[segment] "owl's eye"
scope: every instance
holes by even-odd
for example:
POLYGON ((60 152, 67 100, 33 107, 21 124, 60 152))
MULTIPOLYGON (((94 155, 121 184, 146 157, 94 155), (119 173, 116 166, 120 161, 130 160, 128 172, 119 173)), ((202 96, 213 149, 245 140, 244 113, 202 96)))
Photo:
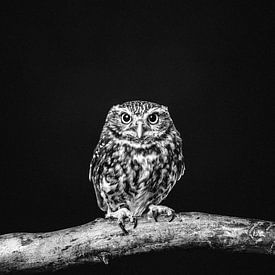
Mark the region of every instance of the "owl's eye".
POLYGON ((122 123, 127 124, 131 122, 131 116, 127 113, 122 113, 121 118, 122 123))
POLYGON ((158 122, 159 118, 158 114, 156 113, 152 113, 152 114, 148 116, 148 120, 150 124, 156 124, 158 122))

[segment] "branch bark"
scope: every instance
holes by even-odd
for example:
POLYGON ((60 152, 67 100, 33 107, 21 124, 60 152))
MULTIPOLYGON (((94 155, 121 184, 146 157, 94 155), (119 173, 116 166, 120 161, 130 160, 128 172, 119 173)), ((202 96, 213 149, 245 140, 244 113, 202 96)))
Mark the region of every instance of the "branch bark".
POLYGON ((275 255, 275 223, 268 221, 223 216, 194 212, 177 214, 174 220, 170 224, 164 216, 159 222, 149 220, 144 217, 140 218, 135 229, 127 225, 129 235, 124 235, 116 222, 100 218, 83 225, 57 231, 45 233, 11 233, 0 236, 0 273, 7 273, 17 271, 52 271, 65 268, 72 265, 87 263, 98 263, 102 262, 106 264, 112 259, 123 256, 178 247, 184 248, 205 247, 235 251, 261 253, 275 255))

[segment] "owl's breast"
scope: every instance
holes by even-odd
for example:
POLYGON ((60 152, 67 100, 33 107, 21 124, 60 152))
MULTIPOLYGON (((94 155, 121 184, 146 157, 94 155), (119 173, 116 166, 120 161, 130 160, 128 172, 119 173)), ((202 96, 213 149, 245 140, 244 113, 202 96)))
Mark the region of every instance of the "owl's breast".
POLYGON ((123 205, 127 205, 130 210, 137 215, 141 215, 148 206, 152 203, 158 204, 169 192, 177 180, 177 168, 174 160, 173 149, 171 146, 161 146, 161 144, 155 144, 147 148, 135 148, 125 144, 115 144, 111 149, 106 151, 106 155, 102 161, 102 170, 100 186, 102 197, 105 197, 112 211, 123 205))
POLYGON ((139 149, 121 145, 114 150, 112 152, 105 163, 104 171, 107 176, 108 181, 120 183, 124 183, 126 190, 131 189, 135 193, 138 188, 140 188, 139 184, 145 185, 148 181, 153 171, 161 166, 167 159, 166 154, 161 154, 160 150, 144 149, 139 149))

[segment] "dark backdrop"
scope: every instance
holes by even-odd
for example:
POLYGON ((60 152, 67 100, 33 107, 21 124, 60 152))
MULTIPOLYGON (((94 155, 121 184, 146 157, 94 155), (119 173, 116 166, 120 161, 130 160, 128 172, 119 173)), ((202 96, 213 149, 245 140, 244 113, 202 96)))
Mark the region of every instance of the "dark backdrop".
MULTIPOLYGON (((226 5, 219 1, 196 4, 191 1, 140 2, 129 4, 127 0, 123 2, 91 1, 87 2, 73 1, 61 2, 37 1, 25 3, 21 1, 8 1, 1 8, 1 65, 2 123, 0 204, 1 208, 1 220, 0 233, 49 231, 82 224, 103 216, 97 205, 92 187, 88 180, 88 169, 93 150, 97 143, 108 109, 115 104, 137 99, 153 101, 168 106, 176 126, 181 133, 184 141, 186 165, 186 174, 175 187, 164 203, 178 211, 199 211, 224 215, 275 220, 274 206, 273 139, 271 128, 272 123, 270 97, 271 46, 269 37, 271 28, 269 7, 264 5, 253 6, 250 1, 230 1, 226 5)), ((182 250, 130 257, 116 260, 109 266, 85 266, 56 274, 129 273, 188 273, 252 273, 257 271, 266 272, 273 268, 273 258, 261 255, 233 254, 222 251, 198 250, 182 250)))

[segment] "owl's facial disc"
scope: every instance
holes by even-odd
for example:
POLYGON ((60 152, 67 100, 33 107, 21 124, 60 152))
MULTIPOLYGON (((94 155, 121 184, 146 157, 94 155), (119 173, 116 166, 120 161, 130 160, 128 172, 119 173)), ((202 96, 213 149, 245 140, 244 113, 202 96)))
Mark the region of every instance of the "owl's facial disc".
POLYGON ((131 136, 140 139, 143 137, 144 129, 143 122, 142 118, 141 118, 137 116, 130 116, 132 115, 126 112, 124 112, 120 115, 121 117, 121 121, 125 128, 123 132, 122 133, 123 136, 131 136))
POLYGON ((147 144, 154 143, 158 139, 165 137, 173 124, 167 108, 164 106, 153 106, 148 109, 144 108, 138 108, 134 109, 130 107, 121 105, 115 105, 110 111, 106 119, 105 129, 115 137, 122 141, 132 142, 136 144, 147 144))
POLYGON ((154 139, 162 134, 165 129, 163 127, 163 122, 164 118, 162 113, 152 110, 154 111, 143 114, 131 114, 131 119, 127 118, 128 123, 123 123, 125 128, 123 129, 122 133, 122 137, 128 140, 130 140, 134 142, 145 142, 147 143, 154 139))

